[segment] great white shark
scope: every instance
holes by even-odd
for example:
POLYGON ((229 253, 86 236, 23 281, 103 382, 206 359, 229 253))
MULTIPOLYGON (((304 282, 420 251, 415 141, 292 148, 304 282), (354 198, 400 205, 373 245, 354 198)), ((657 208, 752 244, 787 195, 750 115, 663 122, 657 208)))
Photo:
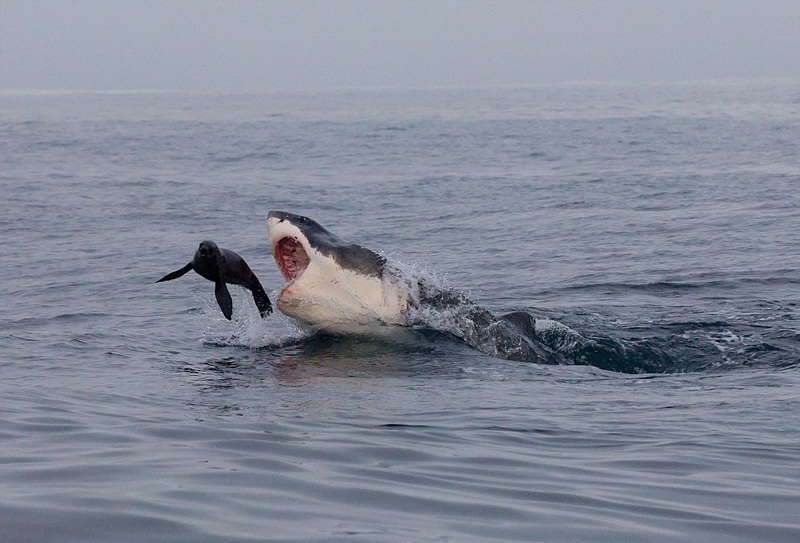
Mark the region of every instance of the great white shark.
POLYGON ((268 213, 267 226, 271 252, 286 282, 276 300, 276 307, 285 315, 312 326, 333 333, 349 333, 373 330, 377 327, 405 326, 434 328, 455 335, 481 351, 502 358, 552 364, 569 364, 568 360, 537 340, 535 319, 527 313, 517 312, 497 317, 455 290, 437 285, 434 281, 405 274, 383 256, 365 247, 343 240, 310 218, 281 211, 272 211, 268 213))

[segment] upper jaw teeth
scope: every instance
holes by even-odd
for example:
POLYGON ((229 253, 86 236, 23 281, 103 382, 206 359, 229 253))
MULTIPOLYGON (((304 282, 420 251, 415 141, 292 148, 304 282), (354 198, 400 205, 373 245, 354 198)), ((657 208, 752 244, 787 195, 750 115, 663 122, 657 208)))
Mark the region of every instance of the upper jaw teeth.
POLYGON ((305 260, 304 264, 308 264, 307 259, 303 259, 303 253, 298 251, 298 246, 300 242, 294 238, 290 239, 285 245, 279 242, 287 238, 278 239, 273 245, 273 254, 287 282, 293 282, 302 273, 301 266, 301 260, 305 260))

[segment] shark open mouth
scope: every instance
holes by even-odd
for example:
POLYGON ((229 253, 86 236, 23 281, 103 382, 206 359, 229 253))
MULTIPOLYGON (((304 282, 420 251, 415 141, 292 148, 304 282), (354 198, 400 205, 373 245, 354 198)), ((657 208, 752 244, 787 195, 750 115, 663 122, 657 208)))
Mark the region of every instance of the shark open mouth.
POLYGON ((310 258, 300 242, 296 239, 292 237, 284 237, 276 243, 274 251, 274 257, 279 268, 286 281, 290 282, 296 279, 308 266, 310 262, 310 258))

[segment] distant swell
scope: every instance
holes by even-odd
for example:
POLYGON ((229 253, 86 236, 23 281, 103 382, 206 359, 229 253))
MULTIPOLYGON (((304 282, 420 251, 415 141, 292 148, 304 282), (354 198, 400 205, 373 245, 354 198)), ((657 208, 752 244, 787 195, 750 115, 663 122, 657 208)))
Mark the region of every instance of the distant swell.
POLYGON ((700 289, 733 289, 745 285, 785 286, 800 285, 800 277, 776 276, 775 277, 755 278, 751 277, 729 280, 690 281, 661 281, 645 283, 607 282, 573 285, 557 289, 552 289, 540 292, 539 295, 553 295, 557 293, 579 292, 583 291, 598 292, 639 292, 656 293, 674 291, 686 291, 700 289))

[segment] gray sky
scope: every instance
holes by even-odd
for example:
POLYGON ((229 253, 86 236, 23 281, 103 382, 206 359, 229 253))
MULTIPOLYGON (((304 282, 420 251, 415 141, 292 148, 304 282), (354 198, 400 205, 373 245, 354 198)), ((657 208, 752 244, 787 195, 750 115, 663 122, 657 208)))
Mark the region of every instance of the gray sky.
POLYGON ((570 81, 648 81, 738 78, 745 79, 800 78, 800 0, 756 0, 476 1, 243 1, 168 1, 114 0, 74 1, 0 0, 0 89, 145 89, 223 91, 296 90, 361 87, 458 87, 524 85, 570 81))

